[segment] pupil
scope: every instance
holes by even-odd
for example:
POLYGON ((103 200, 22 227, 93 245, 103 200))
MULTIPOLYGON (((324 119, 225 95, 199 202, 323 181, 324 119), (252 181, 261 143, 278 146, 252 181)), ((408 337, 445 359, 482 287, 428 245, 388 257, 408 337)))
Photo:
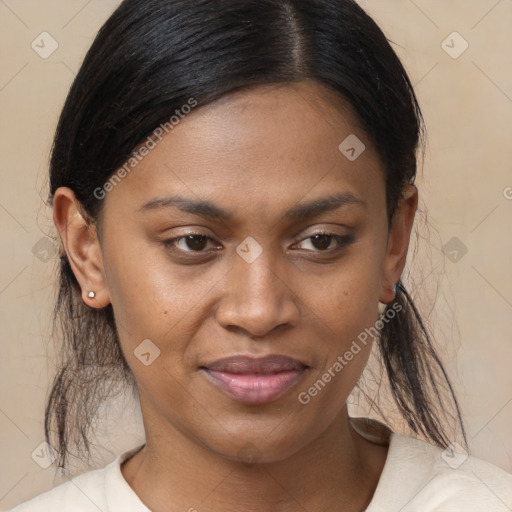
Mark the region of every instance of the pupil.
POLYGON ((331 236, 329 235, 315 235, 313 238, 313 245, 318 249, 328 249, 330 244, 330 240, 331 236))
POLYGON ((187 245, 190 249, 195 250, 199 250, 204 249, 205 243, 207 238, 201 235, 189 235, 187 238, 187 245))

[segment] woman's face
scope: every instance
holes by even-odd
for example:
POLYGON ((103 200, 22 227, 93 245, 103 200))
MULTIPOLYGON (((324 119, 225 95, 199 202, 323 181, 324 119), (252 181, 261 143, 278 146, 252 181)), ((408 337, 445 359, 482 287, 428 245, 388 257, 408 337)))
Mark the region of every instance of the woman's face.
POLYGON ((401 275, 417 200, 414 187, 400 208, 388 242, 384 174, 377 153, 346 105, 318 84, 303 82, 292 86, 262 87, 229 95, 214 103, 191 111, 105 196, 97 278, 80 277, 86 302, 94 308, 112 302, 122 348, 137 381, 146 428, 157 435, 172 432, 225 457, 236 458, 251 450, 267 461, 285 458, 318 437, 345 411, 346 399, 360 377, 371 349, 371 337, 355 351, 353 341, 376 322, 378 301, 391 302, 393 286, 401 275), (88 289, 96 290, 96 300, 85 297, 88 289))

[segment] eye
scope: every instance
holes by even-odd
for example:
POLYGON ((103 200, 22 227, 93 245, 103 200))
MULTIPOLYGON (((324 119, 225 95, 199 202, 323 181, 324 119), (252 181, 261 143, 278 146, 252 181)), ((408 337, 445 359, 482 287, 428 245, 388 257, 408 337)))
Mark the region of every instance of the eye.
POLYGON ((315 252, 333 252, 339 250, 341 250, 349 245, 353 242, 353 235, 339 235, 331 233, 318 233, 306 238, 300 243, 309 242, 309 244, 312 249, 306 247, 307 250, 312 250, 315 252))
POLYGON ((198 253, 205 252, 209 252, 204 250, 207 246, 209 241, 213 241, 213 239, 203 234, 194 233, 162 241, 163 245, 170 248, 176 248, 181 251, 186 252, 198 253))
MULTIPOLYGON (((352 243, 354 238, 353 235, 339 235, 331 233, 323 232, 309 236, 295 245, 304 245, 298 249, 305 249, 308 251, 316 252, 331 253, 342 250, 352 243)), ((212 251, 223 248, 217 244, 212 249, 208 250, 208 244, 216 242, 210 237, 200 233, 192 233, 166 240, 162 242, 165 247, 179 252, 186 253, 206 254, 212 251)))

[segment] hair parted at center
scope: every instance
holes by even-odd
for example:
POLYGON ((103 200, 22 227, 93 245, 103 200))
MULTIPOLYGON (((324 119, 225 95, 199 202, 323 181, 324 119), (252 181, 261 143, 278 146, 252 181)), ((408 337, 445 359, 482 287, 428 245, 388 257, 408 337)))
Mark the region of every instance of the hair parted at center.
MULTIPOLYGON (((101 27, 73 82, 58 121, 50 161, 50 207, 57 187, 68 187, 74 191, 86 219, 97 226, 100 240, 110 235, 100 229, 103 201, 95 193, 131 156, 135 148, 193 97, 199 107, 235 91, 266 85, 292 84, 307 80, 323 85, 349 104, 378 153, 385 173, 387 219, 389 228, 405 186, 415 183, 418 152, 424 139, 424 121, 409 77, 382 30, 354 0, 124 0, 101 27)), ((112 381, 133 387, 137 385, 121 348, 112 304, 97 310, 83 303, 80 286, 61 247, 58 291, 53 320, 62 340, 59 365, 48 396, 45 417, 45 438, 57 453, 56 465, 65 468, 72 453, 90 454, 90 425, 101 403, 107 399, 112 381)), ((460 409, 454 392, 422 318, 402 281, 398 283, 395 300, 400 306, 394 319, 384 324, 379 335, 379 353, 397 410, 414 433, 443 448, 452 442, 441 417, 450 409, 467 443, 460 409)))

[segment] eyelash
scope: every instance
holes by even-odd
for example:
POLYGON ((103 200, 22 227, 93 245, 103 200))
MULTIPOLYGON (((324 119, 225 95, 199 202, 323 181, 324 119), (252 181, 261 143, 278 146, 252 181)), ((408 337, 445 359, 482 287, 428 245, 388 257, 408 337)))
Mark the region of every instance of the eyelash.
MULTIPOLYGON (((339 235, 327 232, 320 232, 310 235, 310 236, 298 241, 297 243, 312 239, 318 236, 326 236, 335 240, 340 245, 334 249, 316 250, 307 250, 310 252, 324 254, 331 254, 342 251, 352 243, 354 239, 353 235, 339 235)), ((200 255, 210 254, 215 251, 202 250, 198 251, 190 250, 186 251, 178 248, 175 245, 178 241, 187 239, 189 237, 201 237, 206 238, 207 241, 214 241, 211 237, 201 233, 189 233, 189 234, 162 241, 162 243, 166 248, 174 251, 178 251, 183 254, 200 255)))

